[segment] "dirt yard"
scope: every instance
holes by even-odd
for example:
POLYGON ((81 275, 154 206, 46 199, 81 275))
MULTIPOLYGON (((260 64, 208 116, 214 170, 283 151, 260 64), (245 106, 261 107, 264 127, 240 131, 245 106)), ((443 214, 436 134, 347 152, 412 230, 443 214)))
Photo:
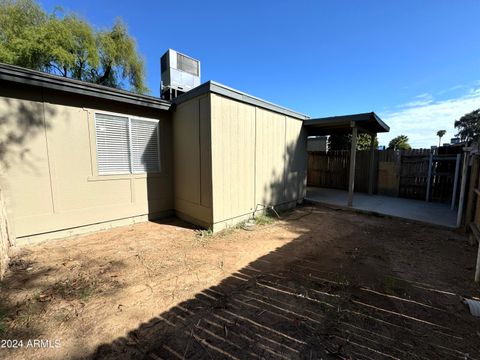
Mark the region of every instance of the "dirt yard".
POLYGON ((23 339, 23 347, 16 349, 0 348, 0 358, 5 359, 170 359, 235 359, 258 358, 293 359, 480 359, 480 319, 473 317, 461 302, 462 296, 480 297, 480 288, 472 283, 476 251, 465 238, 450 231, 401 221, 322 208, 305 206, 282 216, 282 221, 256 226, 254 230, 235 229, 219 235, 198 232, 176 219, 160 223, 146 223, 81 237, 53 241, 23 248, 16 257, 0 290, 0 339, 23 339), (52 340, 41 344, 49 348, 28 347, 28 339, 52 340))

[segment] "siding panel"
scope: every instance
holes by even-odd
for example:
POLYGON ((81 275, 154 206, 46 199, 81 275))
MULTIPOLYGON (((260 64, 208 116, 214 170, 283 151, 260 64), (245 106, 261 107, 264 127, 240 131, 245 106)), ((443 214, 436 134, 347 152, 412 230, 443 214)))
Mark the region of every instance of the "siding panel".
POLYGON ((178 215, 188 221, 208 227, 212 221, 211 153, 210 134, 210 95, 192 99, 179 105, 173 115, 174 135, 174 176, 175 208, 178 215))
POLYGON ((284 202, 285 172, 285 117, 286 116, 262 109, 257 108, 256 129, 256 193, 255 199, 256 205, 276 205, 284 202))
POLYGON ((254 164, 255 154, 255 107, 238 102, 216 95, 212 95, 212 173, 214 222, 223 221, 252 212, 254 207, 254 176, 255 168, 254 164))
POLYGON ((286 133, 285 156, 286 161, 285 180, 285 201, 291 201, 305 198, 306 186, 307 164, 306 135, 305 131, 302 127, 302 122, 293 118, 286 117, 286 133))
POLYGON ((204 97, 199 100, 200 122, 200 175, 201 183, 200 204, 211 209, 212 203, 212 165, 211 142, 211 123, 210 119, 211 113, 210 104, 211 104, 209 95, 208 97, 204 97))

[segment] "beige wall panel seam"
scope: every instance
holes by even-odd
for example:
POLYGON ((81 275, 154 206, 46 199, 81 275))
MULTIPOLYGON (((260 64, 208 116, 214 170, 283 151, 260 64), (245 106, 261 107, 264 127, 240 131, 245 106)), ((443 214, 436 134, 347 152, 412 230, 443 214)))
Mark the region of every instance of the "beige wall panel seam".
POLYGON ((51 194, 52 213, 56 213, 55 199, 56 201, 55 192, 54 176, 55 174, 54 165, 52 165, 52 161, 51 156, 53 156, 52 151, 50 148, 48 136, 48 131, 46 123, 46 108, 45 110, 46 105, 44 95, 44 89, 42 88, 41 92, 42 110, 43 108, 42 115, 43 119, 44 133, 46 144, 46 151, 48 168, 51 194))
POLYGON ((255 107, 255 111, 254 132, 255 135, 254 140, 254 151, 253 156, 254 176, 254 192, 253 205, 254 211, 256 211, 257 203, 257 135, 258 137, 257 130, 257 107, 255 107))
POLYGON ((89 147, 91 162, 90 161, 91 175, 92 177, 98 174, 96 170, 98 168, 97 164, 96 153, 96 135, 95 120, 92 113, 89 109, 83 108, 87 115, 87 123, 89 139, 89 147))
POLYGON ((283 155, 284 159, 283 166, 283 184, 282 189, 283 199, 287 201, 287 181, 290 171, 289 161, 290 161, 289 155, 287 151, 288 146, 287 141, 287 118, 288 117, 284 116, 284 140, 283 155))
POLYGON ((201 103, 199 98, 197 101, 197 108, 198 114, 197 118, 198 122, 198 150, 199 172, 199 202, 201 206, 202 204, 202 146, 201 148, 202 142, 201 138, 202 136, 202 127, 201 120, 202 122, 201 115, 202 117, 201 110, 201 103))
MULTIPOLYGON (((132 204, 136 202, 135 193, 135 187, 134 178, 130 178, 130 186, 131 198, 131 202, 132 204)), ((147 204, 148 202, 148 193, 147 195, 147 204)))

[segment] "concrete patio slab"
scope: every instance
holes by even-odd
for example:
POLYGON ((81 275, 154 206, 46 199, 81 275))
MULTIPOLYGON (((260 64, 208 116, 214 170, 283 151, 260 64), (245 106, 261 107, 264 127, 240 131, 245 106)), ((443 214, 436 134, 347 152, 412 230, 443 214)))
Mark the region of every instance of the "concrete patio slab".
POLYGON ((310 202, 367 212, 374 213, 431 224, 443 226, 450 228, 456 228, 456 222, 457 210, 451 211, 449 204, 428 202, 416 200, 359 193, 354 193, 353 207, 349 208, 347 205, 348 192, 340 190, 314 187, 308 187, 306 200, 310 202))

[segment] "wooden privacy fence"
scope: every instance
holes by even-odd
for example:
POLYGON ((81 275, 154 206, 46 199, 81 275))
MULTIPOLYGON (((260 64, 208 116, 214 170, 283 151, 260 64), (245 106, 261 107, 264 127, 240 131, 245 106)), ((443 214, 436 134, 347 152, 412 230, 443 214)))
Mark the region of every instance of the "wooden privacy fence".
MULTIPOLYGON (((375 151, 373 188, 374 193, 422 200, 426 200, 428 191, 428 200, 447 202, 452 199, 455 174, 459 162, 455 154, 433 155, 430 149, 418 149, 406 151, 388 149, 381 151, 375 151)), ((341 151, 317 152, 309 152, 307 184, 313 186, 347 190, 349 173, 350 151, 341 151)), ((368 192, 370 161, 370 150, 362 150, 356 152, 355 187, 356 192, 368 192)))
POLYGON ((401 197, 425 200, 426 198, 430 151, 428 150, 421 149, 405 152, 401 152, 399 158, 400 163, 399 170, 399 181, 398 196, 401 197))
MULTIPOLYGON (((314 186, 338 189, 347 190, 349 177, 350 151, 331 151, 329 152, 309 152, 307 179, 308 186, 314 186)), ((356 157, 355 180, 355 191, 368 192, 369 176, 370 151, 357 151, 356 157)), ((378 166, 378 151, 376 151, 375 158, 375 174, 378 166)), ((376 185, 376 180, 374 183, 374 190, 376 185)))

